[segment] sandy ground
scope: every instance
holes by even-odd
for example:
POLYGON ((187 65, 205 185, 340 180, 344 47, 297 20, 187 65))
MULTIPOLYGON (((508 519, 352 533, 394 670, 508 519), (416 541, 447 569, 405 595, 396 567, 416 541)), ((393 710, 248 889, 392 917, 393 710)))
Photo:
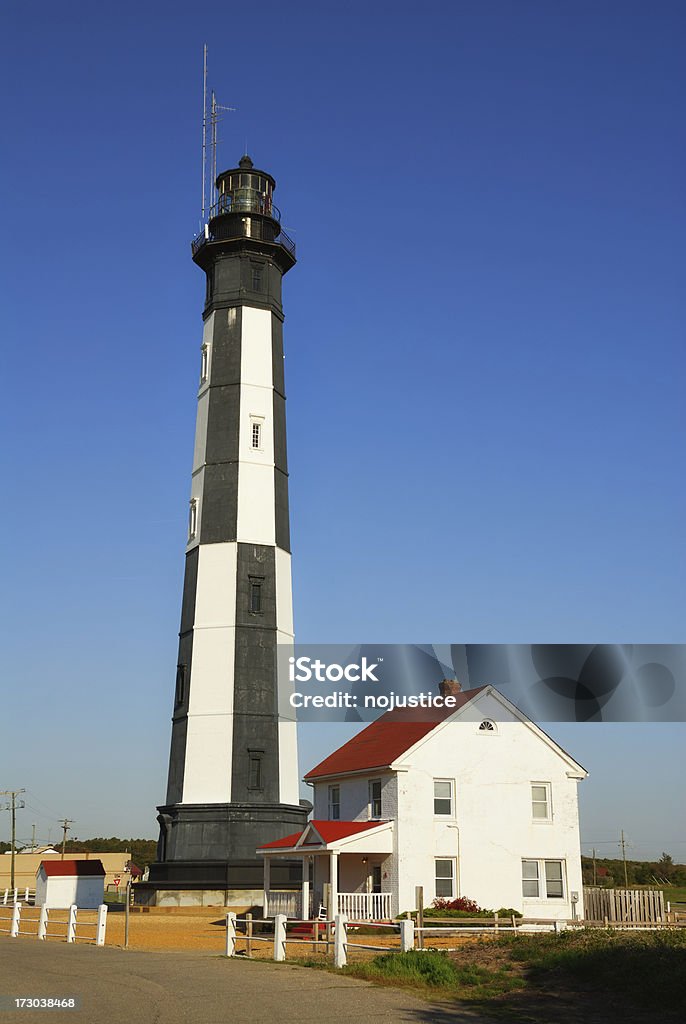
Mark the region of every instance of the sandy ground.
MULTIPOLYGON (((203 951, 223 954, 225 947, 225 912, 220 908, 215 911, 179 913, 132 912, 129 921, 129 949, 153 951, 203 951)), ((375 932, 371 934, 359 934, 352 929, 349 933, 349 957, 355 959, 374 955, 374 951, 361 948, 367 945, 399 950, 399 936, 375 932)), ((300 935, 291 937, 289 932, 288 959, 317 957, 325 955, 325 942, 309 942, 300 935)), ((111 911, 107 914, 106 946, 123 947, 125 942, 125 914, 111 911)), ((65 941, 68 915, 67 911, 52 911, 49 918, 48 941, 65 941)), ((78 916, 77 943, 93 941, 97 912, 80 911, 78 916)), ((441 948, 452 948, 477 941, 471 936, 426 936, 426 947, 441 948)), ((273 955, 273 938, 266 935, 267 941, 260 941, 257 920, 255 935, 251 945, 250 956, 259 959, 271 959, 273 955)), ((22 933, 28 936, 37 934, 39 910, 26 907, 22 913, 22 933)), ((237 953, 246 954, 246 940, 240 936, 237 941, 237 953)), ((244 922, 238 921, 239 936, 244 927, 244 922)))

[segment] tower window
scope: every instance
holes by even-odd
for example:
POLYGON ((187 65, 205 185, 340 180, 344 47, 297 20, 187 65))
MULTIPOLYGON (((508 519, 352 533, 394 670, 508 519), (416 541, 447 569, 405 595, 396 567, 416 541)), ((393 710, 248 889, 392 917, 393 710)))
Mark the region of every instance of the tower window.
POLYGON ((252 271, 252 290, 258 292, 262 290, 262 269, 258 267, 253 266, 252 271))
POLYGON ((263 782, 262 763, 263 751, 249 750, 248 781, 248 788, 252 790, 261 790, 263 787, 263 782))
POLYGON ((251 446, 253 450, 262 450, 262 423, 257 420, 251 420, 251 446))
POLYGON ((249 610, 251 614, 262 614, 262 586, 264 581, 264 577, 255 577, 251 576, 249 579, 249 610))
POLYGON ((180 663, 177 667, 175 697, 175 705, 177 707, 183 703, 185 696, 185 680, 186 666, 180 663))
POLYGON ((188 536, 189 541, 193 540, 196 536, 197 530, 197 509, 198 503, 196 498, 191 498, 189 505, 188 536))
POLYGON ((207 382, 209 373, 209 347, 206 343, 202 345, 201 354, 201 374, 200 376, 201 384, 207 382))

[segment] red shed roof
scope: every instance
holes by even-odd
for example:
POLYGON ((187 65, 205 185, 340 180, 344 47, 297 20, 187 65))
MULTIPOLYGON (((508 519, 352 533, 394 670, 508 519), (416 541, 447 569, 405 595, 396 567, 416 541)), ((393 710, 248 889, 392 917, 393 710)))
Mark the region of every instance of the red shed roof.
MULTIPOLYGON (((263 845, 258 849, 283 848, 293 848, 304 833, 312 825, 325 844, 327 844, 363 832, 388 823, 380 820, 364 821, 347 821, 311 820, 304 830, 263 845)), ((311 842, 306 842, 303 846, 320 845, 314 838, 311 842)))
POLYGON ((40 867, 48 877, 53 876, 105 876, 106 873, 101 861, 98 859, 90 860, 80 860, 66 859, 57 861, 42 861, 40 867))
POLYGON ((413 709, 397 708, 386 713, 331 754, 305 775, 306 780, 320 777, 388 767, 404 753, 441 723, 463 707, 486 687, 480 687, 456 694, 456 705, 451 708, 419 708, 413 709))

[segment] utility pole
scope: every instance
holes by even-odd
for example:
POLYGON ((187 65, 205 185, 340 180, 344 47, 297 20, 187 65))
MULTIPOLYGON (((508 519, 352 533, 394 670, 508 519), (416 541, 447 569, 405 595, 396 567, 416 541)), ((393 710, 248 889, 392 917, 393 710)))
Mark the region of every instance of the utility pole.
POLYGON ((0 796, 9 796, 10 800, 2 808, 11 811, 11 873, 10 886, 13 890, 15 886, 15 852, 16 830, 16 809, 25 807, 25 802, 22 800, 17 801, 17 798, 20 794, 25 792, 25 788, 15 791, 0 791, 0 796))
POLYGON ((622 829, 620 843, 622 851, 622 857, 624 864, 624 868, 625 888, 628 888, 627 864, 626 859, 626 842, 624 836, 624 832, 622 829))
POLYGON ((74 820, 64 818, 60 822, 63 830, 63 834, 61 854, 61 860, 64 860, 66 843, 67 832, 74 820))
POLYGON ((31 853, 35 852, 35 843, 36 825, 34 822, 32 825, 32 834, 31 853))
POLYGON ((597 884, 596 857, 596 850, 594 847, 592 851, 593 861, 593 885, 596 886, 597 884))

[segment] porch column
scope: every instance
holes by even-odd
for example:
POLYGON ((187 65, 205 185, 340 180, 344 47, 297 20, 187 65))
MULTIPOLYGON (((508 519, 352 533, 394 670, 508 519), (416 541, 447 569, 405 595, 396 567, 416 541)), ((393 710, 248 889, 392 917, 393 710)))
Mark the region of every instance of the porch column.
POLYGON ((310 915, 309 910, 309 892, 310 888, 309 881, 309 868, 310 858, 305 855, 302 860, 302 904, 301 913, 303 919, 308 920, 310 915))
POLYGON ((264 855, 263 860, 263 916, 265 919, 268 915, 268 897, 270 885, 270 867, 271 863, 269 855, 264 855))
POLYGON ((330 853, 329 864, 331 909, 330 910, 331 916, 334 917, 338 914, 338 851, 331 850, 330 853))

